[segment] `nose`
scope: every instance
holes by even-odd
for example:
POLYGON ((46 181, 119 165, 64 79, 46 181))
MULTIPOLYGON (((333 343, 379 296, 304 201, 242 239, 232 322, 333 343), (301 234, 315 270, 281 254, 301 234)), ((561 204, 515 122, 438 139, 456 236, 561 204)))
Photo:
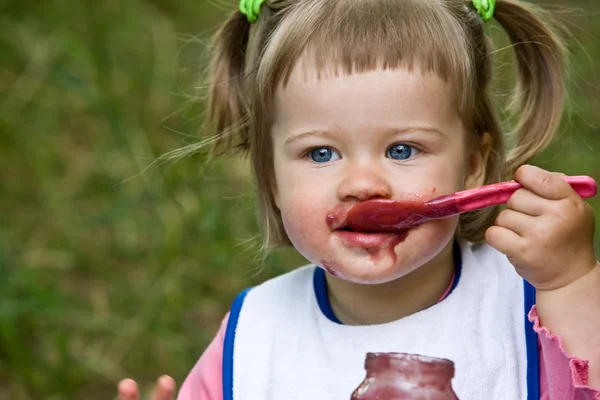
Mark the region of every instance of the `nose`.
POLYGON ((359 165, 350 168, 346 171, 343 179, 338 186, 338 196, 340 200, 345 202, 350 201, 363 201, 376 198, 382 198, 386 199, 392 197, 392 188, 389 181, 383 171, 379 170, 376 165, 359 165))

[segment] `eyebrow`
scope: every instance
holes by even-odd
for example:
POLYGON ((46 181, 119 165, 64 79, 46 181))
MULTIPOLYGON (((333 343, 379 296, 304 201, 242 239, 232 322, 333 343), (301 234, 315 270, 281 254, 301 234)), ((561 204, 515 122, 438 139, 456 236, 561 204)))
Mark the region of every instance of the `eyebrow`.
MULTIPOLYGON (((404 134, 417 131, 422 132, 427 132, 435 134, 443 137, 448 138, 447 134, 436 128, 427 126, 414 126, 398 128, 385 126, 386 127, 381 127, 375 129, 377 130, 384 130, 387 134, 392 135, 404 134)), ((287 138, 284 144, 286 145, 294 141, 302 139, 306 137, 316 136, 319 137, 336 136, 341 131, 337 129, 333 131, 324 130, 324 131, 318 130, 306 132, 296 135, 292 135, 287 138)))
POLYGON ((296 135, 292 135, 287 138, 284 144, 286 145, 292 142, 302 139, 306 137, 316 136, 319 137, 336 136, 336 134, 330 131, 310 131, 308 132, 303 133, 296 135))

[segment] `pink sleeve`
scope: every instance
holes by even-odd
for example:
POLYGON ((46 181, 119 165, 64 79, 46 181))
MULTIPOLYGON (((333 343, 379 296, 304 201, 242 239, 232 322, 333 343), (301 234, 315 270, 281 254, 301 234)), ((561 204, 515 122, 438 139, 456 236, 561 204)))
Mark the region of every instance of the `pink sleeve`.
POLYGON ((534 323, 534 330, 539 334, 540 356, 540 400, 561 400, 565 399, 574 400, 600 400, 600 391, 587 386, 588 376, 589 362, 568 355, 559 336, 551 334, 547 328, 541 326, 535 304, 529 314, 529 320, 534 323))
POLYGON ((222 379, 222 361, 224 345, 224 340, 229 314, 229 312, 223 320, 216 336, 202 355, 185 380, 178 394, 177 400, 223 400, 222 379))

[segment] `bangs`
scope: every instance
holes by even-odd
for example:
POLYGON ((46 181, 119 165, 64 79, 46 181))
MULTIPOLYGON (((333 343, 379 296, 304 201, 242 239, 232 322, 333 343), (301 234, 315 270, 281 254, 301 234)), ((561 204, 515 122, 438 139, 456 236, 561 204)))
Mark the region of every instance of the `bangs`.
POLYGON ((256 79, 261 99, 268 100, 279 85, 285 86, 301 58, 310 58, 312 67, 316 67, 318 76, 360 73, 381 69, 394 69, 405 68, 411 71, 417 68, 423 73, 434 73, 454 87, 460 109, 464 111, 473 92, 473 84, 469 78, 472 74, 474 57, 465 32, 457 13, 464 15, 465 11, 451 9, 468 6, 461 0, 455 2, 428 0, 308 0, 287 5, 292 8, 266 43, 261 63, 257 66, 256 79))

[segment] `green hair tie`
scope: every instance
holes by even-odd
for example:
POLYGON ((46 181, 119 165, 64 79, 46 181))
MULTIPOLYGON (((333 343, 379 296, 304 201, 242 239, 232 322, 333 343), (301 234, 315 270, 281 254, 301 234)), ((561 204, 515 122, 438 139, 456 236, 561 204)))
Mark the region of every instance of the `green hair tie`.
POLYGON ((240 0, 240 4, 239 9, 242 14, 246 15, 250 23, 255 23, 258 18, 260 13, 260 9, 265 0, 240 0))
POLYGON ((473 5, 482 19, 487 22, 492 19, 494 13, 496 0, 472 0, 473 5))

